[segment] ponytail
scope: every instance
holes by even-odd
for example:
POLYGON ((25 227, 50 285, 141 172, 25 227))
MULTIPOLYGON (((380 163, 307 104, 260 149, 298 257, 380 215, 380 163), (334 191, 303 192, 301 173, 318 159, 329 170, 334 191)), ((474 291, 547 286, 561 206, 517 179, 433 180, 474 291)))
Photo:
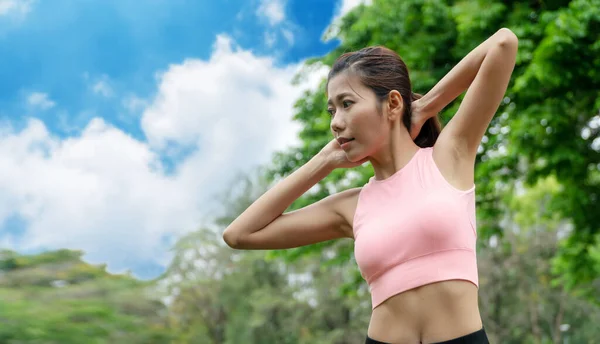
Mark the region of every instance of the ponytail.
MULTIPOLYGON (((441 123, 437 114, 435 116, 428 119, 423 125, 418 135, 414 140, 417 145, 422 148, 428 147, 432 147, 435 143, 441 131, 441 123)), ((403 122, 409 131, 410 133, 412 115, 411 112, 411 107, 407 107, 407 110, 405 110, 405 115, 403 118, 403 122)), ((415 101, 421 98, 423 96, 420 94, 411 92, 411 97, 410 102, 415 101)))

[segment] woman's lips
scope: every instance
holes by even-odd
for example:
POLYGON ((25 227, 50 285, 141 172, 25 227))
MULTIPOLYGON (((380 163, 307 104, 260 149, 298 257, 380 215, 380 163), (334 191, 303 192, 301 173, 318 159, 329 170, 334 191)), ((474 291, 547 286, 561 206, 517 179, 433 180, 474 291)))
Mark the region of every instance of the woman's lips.
POLYGON ((344 149, 348 147, 349 145, 354 139, 348 139, 350 140, 344 140, 346 141, 339 146, 343 149, 344 149))

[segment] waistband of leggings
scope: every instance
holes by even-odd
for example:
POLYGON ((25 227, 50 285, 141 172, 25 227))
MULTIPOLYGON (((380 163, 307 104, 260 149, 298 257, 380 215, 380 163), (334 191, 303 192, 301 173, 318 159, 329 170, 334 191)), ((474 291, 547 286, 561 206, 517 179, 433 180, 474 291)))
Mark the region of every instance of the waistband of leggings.
MULTIPOLYGON (((490 344, 486 334, 484 326, 482 329, 463 336, 446 341, 433 343, 434 344, 490 344)), ((371 338, 367 335, 366 339, 365 344, 392 344, 385 342, 379 341, 371 338)))

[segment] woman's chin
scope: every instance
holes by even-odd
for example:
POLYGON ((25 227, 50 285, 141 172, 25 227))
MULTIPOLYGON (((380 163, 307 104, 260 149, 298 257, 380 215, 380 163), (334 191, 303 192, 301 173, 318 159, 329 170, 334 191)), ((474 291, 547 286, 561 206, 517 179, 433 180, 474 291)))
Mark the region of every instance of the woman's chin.
POLYGON ((368 156, 364 156, 355 154, 348 154, 347 152, 346 156, 348 160, 349 161, 353 163, 356 162, 358 162, 366 158, 368 156))

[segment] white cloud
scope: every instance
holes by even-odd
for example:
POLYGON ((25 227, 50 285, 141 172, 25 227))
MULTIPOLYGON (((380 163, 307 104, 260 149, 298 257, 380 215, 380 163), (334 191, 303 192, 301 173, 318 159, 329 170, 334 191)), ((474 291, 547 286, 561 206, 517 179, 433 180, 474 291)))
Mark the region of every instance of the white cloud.
POLYGON ((27 98, 27 103, 31 106, 42 110, 46 110, 51 108, 55 106, 55 102, 49 99, 49 98, 48 94, 40 92, 32 92, 27 98))
POLYGON ((264 43, 268 48, 272 48, 275 46, 279 39, 283 38, 287 42, 287 46, 292 46, 294 43, 294 36, 293 32, 289 29, 280 27, 275 30, 268 30, 264 32, 263 37, 264 43))
POLYGON ((293 45, 294 41, 294 37, 293 32, 287 29, 282 29, 282 34, 290 46, 293 45))
POLYGON ((283 0, 261 0, 259 7, 257 10, 257 16, 265 18, 269 21, 270 25, 277 25, 285 20, 285 8, 283 0))
POLYGON ((339 6, 338 14, 337 15, 338 17, 342 17, 348 13, 353 9, 361 4, 363 4, 370 5, 372 1, 370 0, 342 0, 339 6))
POLYGON ((292 86, 289 82, 300 66, 276 67, 272 58, 255 56, 250 52, 235 47, 228 36, 218 36, 213 55, 209 61, 195 60, 186 60, 182 65, 175 65, 159 76, 161 82, 156 99, 143 115, 142 126, 152 145, 161 149, 170 141, 185 145, 196 145, 208 151, 212 149, 222 150, 221 156, 227 151, 256 146, 255 157, 257 152, 262 156, 268 156, 269 149, 293 142, 298 126, 290 123, 292 103, 300 96, 299 88, 292 86))
POLYGON ((97 94, 107 98, 112 97, 115 93, 111 85, 111 80, 107 74, 103 74, 96 76, 89 75, 91 74, 87 71, 82 73, 82 77, 85 82, 94 94, 97 94))
POLYGON ((148 103, 146 100, 134 95, 129 95, 122 100, 122 105, 130 112, 136 112, 142 109, 148 105, 148 103))
POLYGON ((0 16, 9 14, 24 15, 30 12, 33 4, 35 0, 0 0, 0 16))
POLYGON ((278 36, 283 37, 289 46, 293 45, 294 41, 294 34, 292 30, 294 26, 290 21, 286 20, 285 12, 285 8, 287 0, 261 0, 258 8, 256 11, 256 15, 260 18, 265 19, 270 26, 264 34, 265 45, 270 48, 274 47, 278 40, 278 36))
POLYGON ((369 5, 372 3, 372 0, 340 0, 338 4, 336 13, 329 26, 325 31, 323 35, 325 40, 329 40, 335 37, 339 32, 339 27, 341 19, 353 9, 358 6, 362 4, 369 5))
POLYGON ((215 210, 214 195, 225 188, 236 172, 270 160, 272 152, 296 143, 298 126, 291 122, 293 104, 304 88, 316 85, 324 71, 315 74, 300 88, 289 84, 299 66, 277 67, 271 58, 258 56, 235 47, 228 37, 219 36, 209 61, 191 59, 170 67, 159 75, 158 91, 142 115, 141 123, 147 142, 136 139, 98 118, 92 119, 78 136, 63 138, 54 137, 40 121, 32 119, 21 132, 0 124, 0 225, 11 216, 20 216, 28 224, 23 237, 18 239, 1 231, 0 241, 12 249, 23 250, 66 248, 83 249, 87 254, 86 259, 93 263, 106 262, 111 271, 122 271, 143 263, 167 264, 169 257, 166 237, 196 229, 206 214, 215 210), (171 145, 191 147, 190 153, 175 164, 173 171, 166 174, 161 158, 171 145))
POLYGON ((264 41, 267 46, 267 47, 272 48, 276 41, 276 38, 275 33, 267 31, 264 34, 264 41))
POLYGON ((37 120, 31 120, 23 131, 5 134, 0 137, 0 163, 3 167, 0 173, 0 204, 3 211, 0 215, 0 222, 12 214, 22 217, 28 224, 24 240, 11 242, 14 249, 33 250, 43 248, 75 248, 85 250, 91 262, 108 262, 111 269, 120 270, 141 261, 153 261, 166 255, 161 243, 164 235, 195 228, 199 220, 199 208, 193 193, 183 180, 167 176, 161 172, 158 156, 143 143, 135 140, 116 128, 108 126, 100 119, 93 119, 80 136, 63 139, 52 137, 43 124, 37 120))
POLYGON ((113 95, 113 91, 107 80, 100 80, 94 84, 92 89, 94 93, 99 94, 105 97, 109 97, 113 95))

